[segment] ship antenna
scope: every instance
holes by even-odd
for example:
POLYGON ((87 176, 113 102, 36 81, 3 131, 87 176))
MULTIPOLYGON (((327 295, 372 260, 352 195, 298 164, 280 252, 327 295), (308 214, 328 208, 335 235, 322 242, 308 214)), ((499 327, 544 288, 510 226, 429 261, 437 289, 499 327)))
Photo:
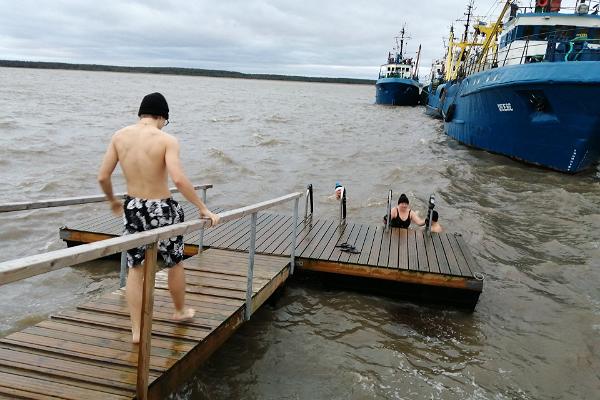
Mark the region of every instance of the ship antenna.
POLYGON ((473 4, 473 0, 471 0, 468 6, 467 7, 467 12, 466 14, 467 18, 465 26, 465 33, 464 31, 463 41, 466 42, 468 38, 468 32, 470 24, 470 19, 472 14, 473 4))
POLYGON ((401 32, 400 50, 400 58, 402 61, 403 57, 403 50, 404 40, 405 30, 405 26, 403 26, 401 32))

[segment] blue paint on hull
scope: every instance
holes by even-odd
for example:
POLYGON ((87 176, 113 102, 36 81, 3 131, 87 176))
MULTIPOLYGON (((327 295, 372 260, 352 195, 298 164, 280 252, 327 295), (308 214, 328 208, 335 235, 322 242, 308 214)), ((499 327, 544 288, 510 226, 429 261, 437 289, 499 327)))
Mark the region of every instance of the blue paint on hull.
POLYGON ((401 78, 379 78, 376 83, 376 104, 391 105, 397 105, 401 106, 406 105, 417 105, 419 101, 420 88, 418 82, 414 80, 401 78))
POLYGON ((447 92, 442 111, 446 121, 444 125, 446 133, 464 144, 563 172, 574 173, 590 167, 597 163, 600 157, 600 62, 563 62, 526 64, 503 67, 474 74, 460 81, 447 84, 447 92))
POLYGON ((442 119, 442 106, 445 98, 444 91, 446 84, 442 83, 433 90, 433 88, 430 84, 429 90, 430 90, 429 94, 427 98, 427 102, 425 110, 426 114, 435 118, 442 119))

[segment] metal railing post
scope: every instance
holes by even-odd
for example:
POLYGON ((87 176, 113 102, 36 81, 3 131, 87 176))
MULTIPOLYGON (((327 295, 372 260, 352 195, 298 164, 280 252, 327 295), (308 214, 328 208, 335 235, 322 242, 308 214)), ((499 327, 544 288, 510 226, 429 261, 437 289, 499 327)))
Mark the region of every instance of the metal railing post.
POLYGON ((312 184, 308 184, 306 192, 305 207, 304 219, 305 219, 309 216, 308 211, 309 203, 310 205, 310 215, 312 218, 313 212, 313 189, 312 184))
POLYGON ((121 253, 120 268, 120 282, 119 287, 122 288, 126 285, 127 271, 127 253, 128 252, 124 251, 121 253))
POLYGON ((340 202, 340 216, 339 225, 341 226, 345 224, 346 216, 346 190, 344 186, 340 202))
MULTIPOLYGON (((202 252, 203 250, 204 227, 202 227, 199 232, 198 254, 202 252)), ((201 196, 203 202, 206 206, 207 192, 206 188, 202 188, 202 192, 201 196)))
POLYGON ((147 245, 145 255, 142 300, 140 338, 138 354, 137 377, 136 387, 137 399, 144 400, 148 399, 149 372, 151 349, 151 341, 154 291, 157 257, 157 253, 158 243, 152 243, 147 245))
POLYGON ((386 225, 386 229, 388 229, 390 228, 391 220, 391 212, 392 196, 392 191, 390 188, 388 196, 387 212, 386 225))
POLYGON ((297 236, 298 214, 298 208, 299 198, 296 198, 294 202, 293 226, 293 231, 291 251, 291 265, 290 272, 292 276, 294 274, 295 264, 295 258, 296 242, 297 236))
POLYGON ((250 243, 248 264, 247 281, 246 306, 245 313, 245 320, 249 320, 252 314, 252 306, 253 284, 253 272, 255 253, 256 231, 257 215, 256 211, 251 214, 251 220, 250 243))

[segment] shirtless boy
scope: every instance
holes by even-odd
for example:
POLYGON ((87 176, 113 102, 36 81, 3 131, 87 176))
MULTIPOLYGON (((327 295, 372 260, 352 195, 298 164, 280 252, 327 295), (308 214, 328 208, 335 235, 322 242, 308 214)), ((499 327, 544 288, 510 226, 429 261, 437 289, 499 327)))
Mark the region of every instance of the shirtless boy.
MULTIPOLYGON (((211 225, 219 223, 219 216, 210 212, 196 193, 191 183, 183 172, 179 157, 179 145, 177 139, 161 130, 168 123, 169 109, 165 98, 159 93, 152 93, 143 98, 138 112, 139 120, 136 124, 121 129, 113 135, 99 171, 98 181, 110 204, 113 213, 120 216, 124 210, 125 233, 130 234, 179 223, 184 221, 184 213, 181 207, 171 196, 168 186, 168 175, 182 195, 199 209, 200 217, 210 218, 211 225), (111 175, 119 162, 126 180, 128 194, 124 204, 114 197, 111 180, 111 175)), ((192 319, 196 311, 185 306, 185 275, 183 263, 183 236, 178 236, 159 243, 158 249, 168 269, 168 286, 175 309, 172 320, 181 321, 192 319)), ((131 318, 133 343, 139 343, 141 319, 141 308, 143 284, 143 270, 141 266, 145 256, 145 247, 131 249, 127 251, 128 276, 126 288, 126 295, 131 318)))

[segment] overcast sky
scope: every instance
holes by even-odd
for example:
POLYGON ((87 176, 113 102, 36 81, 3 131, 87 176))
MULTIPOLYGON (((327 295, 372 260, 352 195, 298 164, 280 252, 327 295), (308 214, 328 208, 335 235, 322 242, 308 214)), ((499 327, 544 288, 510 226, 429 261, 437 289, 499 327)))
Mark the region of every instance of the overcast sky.
MULTIPOLYGON (((411 37, 408 46, 409 53, 416 53, 418 45, 422 44, 422 74, 431 64, 432 59, 443 57, 443 37, 447 37, 450 24, 463 16, 468 0, 246 0, 242 1, 214 0, 120 0, 89 1, 85 0, 50 0, 46 1, 0 0, 0 59, 134 66, 171 66, 229 70, 250 73, 267 73, 312 76, 347 77, 376 79, 379 65, 384 63, 403 24, 411 37)), ((476 15, 486 15, 500 0, 476 0, 476 15)), ((530 0, 521 0, 521 4, 529 4, 530 0)))

